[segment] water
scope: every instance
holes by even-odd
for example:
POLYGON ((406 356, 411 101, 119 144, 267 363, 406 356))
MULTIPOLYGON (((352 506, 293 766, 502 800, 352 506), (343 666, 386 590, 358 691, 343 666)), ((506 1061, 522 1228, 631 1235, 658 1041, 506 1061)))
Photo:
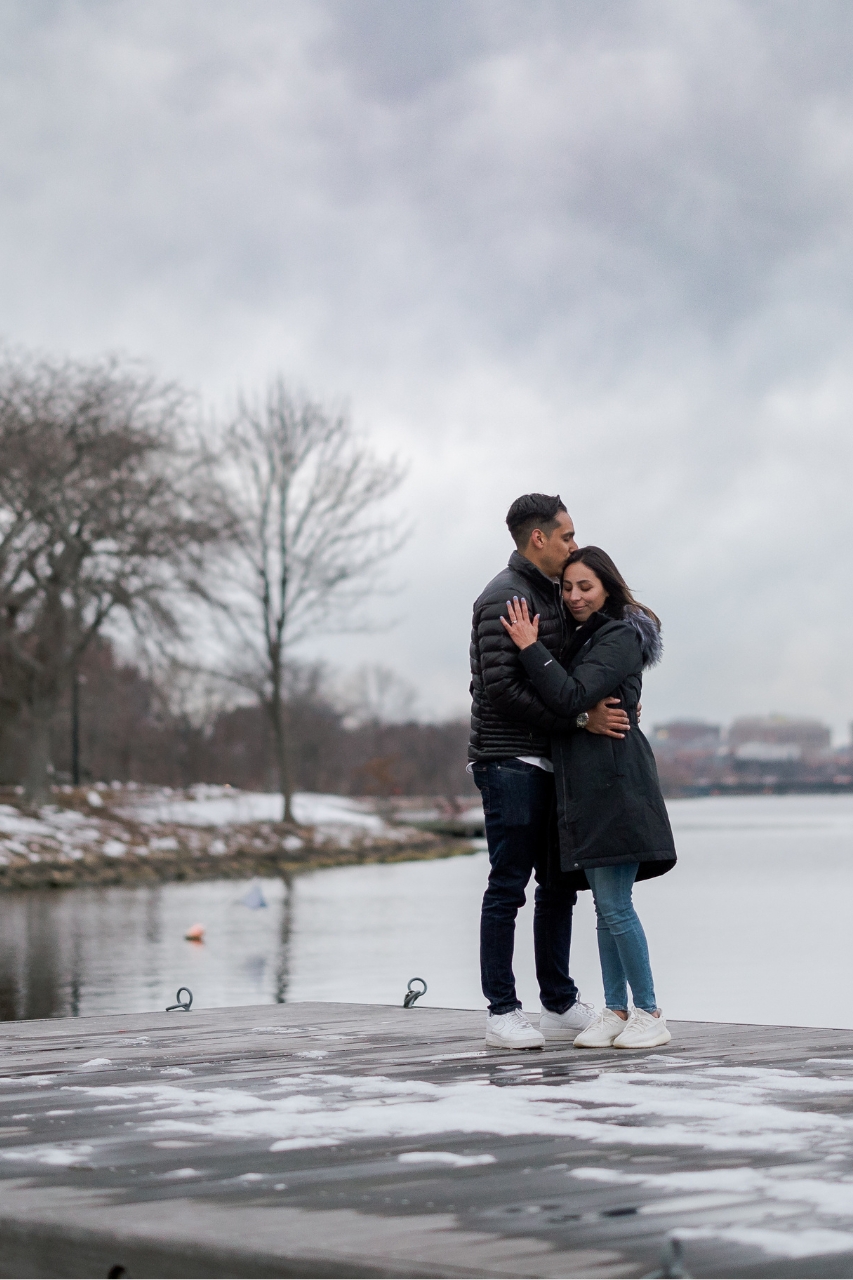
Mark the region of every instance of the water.
MULTIPOLYGON (((448 1007, 483 1008, 477 965, 479 905, 487 869, 487 855, 480 853, 448 860, 332 869, 299 876, 290 881, 223 882, 9 894, 0 897, 0 1017, 7 1019, 163 1010, 180 984, 192 988, 197 1008, 318 999, 400 1004, 409 978, 418 975, 430 984, 424 1003, 448 1007), (268 907, 252 911, 239 902, 251 884, 260 882, 268 907), (183 933, 196 921, 207 926, 204 944, 186 942, 183 933)), ((669 803, 680 857, 677 869, 661 879, 637 885, 635 900, 649 937, 659 1001, 671 1017, 853 1028, 853 796, 772 796, 682 800, 669 803)), ((586 999, 602 1001, 591 899, 584 893, 577 908, 571 970, 586 999)), ((515 971, 525 1008, 539 1008, 532 960, 531 903, 519 916, 515 971)))

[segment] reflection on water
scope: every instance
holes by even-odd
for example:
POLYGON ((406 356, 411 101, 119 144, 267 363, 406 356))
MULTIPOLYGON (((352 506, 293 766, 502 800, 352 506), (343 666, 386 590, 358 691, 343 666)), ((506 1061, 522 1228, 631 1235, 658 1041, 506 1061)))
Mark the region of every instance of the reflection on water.
POLYGON ((275 1003, 287 998, 289 933, 289 889, 281 879, 261 882, 268 907, 253 912, 238 902, 250 882, 228 881, 135 888, 116 887, 10 893, 0 898, 0 1016, 3 1020, 156 1010, 174 1002, 177 985, 189 985, 199 1006, 275 1003), (185 931, 198 920, 206 926, 205 943, 186 942, 185 931))
MULTIPOLYGON (((163 1010, 182 984, 192 988, 197 1008, 315 999, 401 1004, 408 980, 417 974, 430 984, 423 1005, 483 1008, 478 971, 478 909, 489 866, 486 853, 446 860, 339 868, 261 883, 268 907, 253 911, 240 903, 250 881, 0 894, 0 1018, 9 1019, 163 1010), (207 926, 204 944, 186 942, 183 934, 196 921, 207 926)), ((659 1001, 672 1018, 853 1027, 853 929, 853 796, 728 797, 675 801, 670 806, 680 862, 670 875, 637 886, 636 899, 649 939, 659 1001)), ((571 971, 587 1000, 602 1001, 591 897, 583 893, 576 910, 571 971)), ((524 1007, 539 1008, 532 959, 530 902, 520 915, 515 967, 524 1007)))

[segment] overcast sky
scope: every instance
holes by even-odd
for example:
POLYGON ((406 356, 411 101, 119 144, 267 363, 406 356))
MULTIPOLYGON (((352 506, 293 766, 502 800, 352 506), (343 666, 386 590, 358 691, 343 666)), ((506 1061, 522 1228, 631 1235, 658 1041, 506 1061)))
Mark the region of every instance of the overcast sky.
POLYGON ((398 621, 380 636, 330 639, 316 651, 342 667, 380 661, 417 685, 423 717, 466 711, 470 603, 510 554, 505 509, 524 490, 560 491, 584 540, 604 546, 665 624, 666 661, 647 681, 644 724, 687 714, 723 722, 740 713, 816 714, 844 730, 853 713, 853 608, 851 582, 853 443, 853 7, 848 0, 513 0, 8 0, 1 8, 0 334, 9 342, 82 357, 117 350, 146 358, 217 406, 280 371, 297 387, 350 409, 380 451, 395 451, 410 463, 403 499, 416 531, 393 571, 402 591, 376 613, 398 621))

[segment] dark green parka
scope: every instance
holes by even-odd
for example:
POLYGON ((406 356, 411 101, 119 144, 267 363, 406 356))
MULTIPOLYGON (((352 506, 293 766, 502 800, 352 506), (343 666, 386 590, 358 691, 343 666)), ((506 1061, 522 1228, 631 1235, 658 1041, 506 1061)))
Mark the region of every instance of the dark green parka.
POLYGON ((637 723, 637 706, 640 700, 643 668, 660 659, 660 634, 653 621, 640 611, 628 610, 621 621, 597 612, 575 632, 564 667, 538 642, 520 652, 525 671, 545 704, 560 717, 571 718, 594 707, 604 696, 618 696, 633 726, 622 740, 583 731, 552 737, 552 758, 555 770, 561 867, 578 889, 588 887, 583 868, 639 862, 638 881, 665 873, 676 863, 673 836, 660 788, 653 752, 637 723))

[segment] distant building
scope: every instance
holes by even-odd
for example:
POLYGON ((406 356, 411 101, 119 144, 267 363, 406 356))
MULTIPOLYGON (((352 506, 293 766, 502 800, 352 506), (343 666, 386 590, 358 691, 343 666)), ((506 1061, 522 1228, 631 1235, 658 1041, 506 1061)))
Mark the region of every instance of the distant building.
POLYGON ((741 759, 772 760, 797 760, 824 753, 831 748, 831 730, 819 721, 808 719, 796 719, 775 715, 763 718, 742 718, 733 722, 728 734, 728 745, 735 757, 741 759))
POLYGON ((660 748, 664 751, 671 750, 686 750, 715 751, 719 748, 721 740, 721 726, 690 720, 671 722, 654 726, 651 737, 651 741, 656 751, 660 748))
POLYGON ((694 720, 675 721, 654 726, 650 736, 664 793, 670 796, 724 793, 853 790, 853 748, 832 749, 830 729, 816 720, 771 716, 739 718, 724 736, 718 726, 694 720))
POLYGON ((732 754, 735 760, 740 761, 774 762, 791 761, 800 761, 803 757, 803 747, 795 743, 776 743, 757 740, 750 740, 734 748, 732 754))
POLYGON ((661 782, 665 794, 680 795, 713 788, 718 778, 719 770, 718 758, 721 748, 721 726, 690 720, 683 720, 654 725, 650 740, 656 759, 661 782))

